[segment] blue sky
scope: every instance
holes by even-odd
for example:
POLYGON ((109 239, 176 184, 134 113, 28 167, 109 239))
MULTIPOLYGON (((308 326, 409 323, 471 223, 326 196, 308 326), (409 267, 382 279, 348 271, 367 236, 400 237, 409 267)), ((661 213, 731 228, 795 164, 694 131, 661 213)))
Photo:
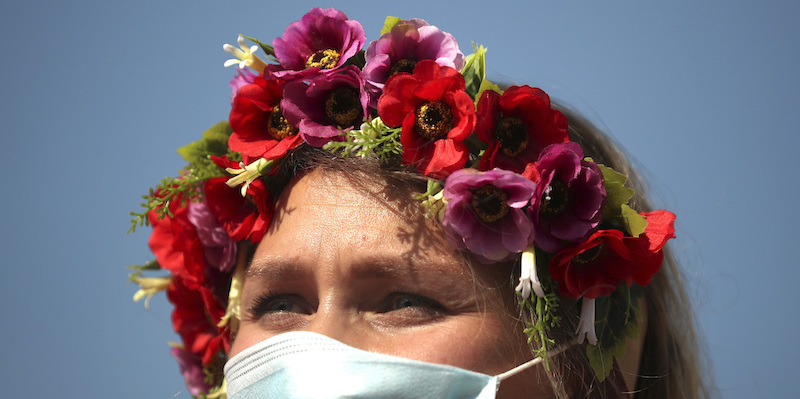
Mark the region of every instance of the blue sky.
POLYGON ((798 147, 800 68, 798 5, 792 1, 552 2, 407 1, 390 3, 346 1, 276 3, 264 1, 13 1, 0 4, 0 43, 6 52, 0 67, 2 169, 8 179, 2 188, 4 277, 0 282, 0 308, 5 346, 0 357, 0 379, 7 397, 189 398, 166 342, 176 339, 170 328, 169 305, 162 295, 152 301, 149 312, 130 299, 137 288, 126 283, 126 266, 151 259, 146 244, 148 230, 126 236, 130 210, 137 209, 141 196, 164 175, 174 175, 184 164, 174 149, 196 139, 209 126, 228 117, 231 69, 224 69, 223 43, 234 43, 239 32, 270 41, 315 5, 339 8, 364 25, 369 41, 377 37, 385 16, 420 17, 454 35, 466 53, 471 41, 488 46, 487 63, 491 79, 533 84, 574 105, 608 128, 639 162, 649 179, 660 204, 678 214, 678 237, 674 245, 688 272, 690 289, 714 364, 721 395, 728 398, 787 397, 796 390, 792 370, 800 351, 795 343, 800 323, 791 295, 800 276, 798 234, 800 192, 793 166, 798 147))

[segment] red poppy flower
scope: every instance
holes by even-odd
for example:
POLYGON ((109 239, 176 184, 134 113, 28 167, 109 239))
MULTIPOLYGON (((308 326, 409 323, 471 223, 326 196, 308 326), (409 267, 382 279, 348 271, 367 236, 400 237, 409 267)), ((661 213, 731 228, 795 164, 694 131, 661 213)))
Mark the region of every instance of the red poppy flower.
POLYGON ((512 86, 501 95, 493 90, 484 91, 477 104, 477 123, 476 130, 479 138, 489 145, 480 161, 479 170, 489 170, 495 168, 510 170, 522 174, 532 180, 538 181, 538 174, 533 166, 537 160, 541 151, 548 145, 570 141, 567 131, 567 121, 562 113, 551 108, 549 96, 542 90, 528 86, 512 86))
POLYGON ((174 306, 172 317, 173 328, 181 337, 185 350, 191 353, 202 357, 203 364, 209 364, 220 351, 228 352, 230 341, 229 330, 217 328, 217 324, 225 312, 225 308, 220 300, 206 287, 202 285, 190 287, 186 284, 186 280, 176 275, 167 290, 167 298, 174 306))
POLYGON ((170 202, 172 217, 167 216, 160 218, 156 215, 155 211, 151 211, 148 215, 152 230, 148 243, 158 262, 161 267, 170 271, 173 275, 185 278, 188 284, 194 286, 203 284, 205 280, 205 254, 195 227, 188 219, 188 210, 186 206, 179 207, 180 199, 170 202))
POLYGON ((220 223, 230 237, 236 241, 248 239, 253 243, 259 243, 269 225, 272 215, 272 198, 263 182, 259 179, 255 180, 249 184, 247 191, 247 197, 242 196, 238 187, 229 187, 226 183, 227 177, 209 178, 204 185, 204 190, 206 203, 211 211, 218 219, 220 223))
POLYGON ((465 82, 463 76, 453 68, 440 66, 431 60, 424 60, 417 63, 413 73, 398 73, 390 77, 378 102, 378 114, 386 125, 393 127, 402 126, 401 139, 403 146, 403 163, 416 166, 421 174, 440 179, 444 178, 451 173, 464 167, 468 158, 468 150, 463 142, 473 131, 476 119, 472 101, 465 91, 465 82))
POLYGON ((675 215, 666 211, 657 211, 642 214, 649 223, 640 237, 626 237, 620 230, 601 230, 596 232, 581 244, 562 250, 551 259, 549 266, 550 274, 557 283, 562 296, 575 300, 581 297, 594 298, 612 293, 621 281, 631 285, 633 281, 640 285, 649 285, 652 276, 660 269, 663 259, 663 248, 669 238, 674 238, 674 223, 675 215))
POLYGON ((229 140, 229 147, 234 151, 242 153, 244 163, 249 164, 259 158, 274 159, 280 158, 289 150, 299 145, 302 141, 295 126, 291 125, 283 116, 280 106, 284 81, 272 79, 268 80, 261 76, 256 76, 252 84, 242 86, 234 99, 229 119, 233 132, 229 140))

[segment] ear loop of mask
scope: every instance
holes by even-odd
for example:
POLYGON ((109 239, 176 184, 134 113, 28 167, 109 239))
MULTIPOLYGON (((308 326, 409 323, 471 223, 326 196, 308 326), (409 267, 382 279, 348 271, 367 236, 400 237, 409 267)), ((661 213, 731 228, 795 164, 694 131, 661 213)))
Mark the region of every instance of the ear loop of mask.
MULTIPOLYGON (((498 380, 498 386, 505 379, 509 378, 543 362, 545 358, 537 357, 510 370, 500 374, 496 375, 496 377, 498 380)), ((554 350, 547 353, 547 357, 551 358, 560 354, 578 343, 577 341, 573 341, 554 350)))

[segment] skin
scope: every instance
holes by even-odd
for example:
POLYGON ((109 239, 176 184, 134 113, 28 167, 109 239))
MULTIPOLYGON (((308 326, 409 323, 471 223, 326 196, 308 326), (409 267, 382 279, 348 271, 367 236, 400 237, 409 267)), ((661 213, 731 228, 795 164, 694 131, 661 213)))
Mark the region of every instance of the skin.
MULTIPOLYGON (((260 341, 285 332, 302 330, 320 333, 360 349, 435 363, 451 365, 491 375, 502 373, 532 359, 521 325, 514 318, 508 267, 479 265, 471 269, 460 254, 451 249, 438 227, 423 216, 409 192, 394 192, 376 183, 354 184, 353 178, 330 172, 313 171, 291 182, 278 201, 272 225, 257 249, 246 274, 242 297, 242 321, 230 353, 231 357, 260 341)), ((498 398, 551 397, 550 386, 539 365, 501 382, 498 398)))

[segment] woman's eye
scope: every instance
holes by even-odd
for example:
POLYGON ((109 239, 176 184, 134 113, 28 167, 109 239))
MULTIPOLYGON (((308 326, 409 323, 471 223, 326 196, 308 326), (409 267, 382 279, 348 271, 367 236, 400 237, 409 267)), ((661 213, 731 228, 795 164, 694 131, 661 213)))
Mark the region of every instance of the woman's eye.
POLYGON ((297 313, 310 314, 309 307, 302 298, 296 295, 286 294, 275 295, 273 294, 268 294, 257 297, 254 301, 250 309, 252 316, 259 317, 269 313, 297 313))
POLYGON ((432 299, 420 295, 405 293, 397 293, 390 296, 386 308, 386 312, 396 311, 410 308, 417 311, 434 312, 442 312, 445 308, 432 299))
POLYGON ((395 309, 398 309, 410 307, 422 306, 422 301, 419 300, 419 298, 409 297, 400 297, 395 301, 394 306, 395 309))
POLYGON ((436 322, 448 316, 449 312, 444 306, 432 299, 421 295, 404 292, 397 292, 387 296, 375 313, 375 322, 386 327, 399 328, 418 326, 436 322))
POLYGON ((291 301, 285 300, 275 300, 267 305, 267 311, 274 312, 290 312, 294 310, 295 306, 291 301))

